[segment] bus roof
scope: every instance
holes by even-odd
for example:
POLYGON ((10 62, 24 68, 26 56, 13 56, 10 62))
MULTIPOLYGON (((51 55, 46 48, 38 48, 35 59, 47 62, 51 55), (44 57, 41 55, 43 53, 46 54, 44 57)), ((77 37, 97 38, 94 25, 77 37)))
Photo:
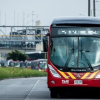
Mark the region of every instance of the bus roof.
POLYGON ((39 54, 43 53, 47 53, 46 52, 36 51, 34 52, 24 52, 27 54, 32 54, 35 53, 33 54, 37 53, 41 53, 39 54))
POLYGON ((99 24, 100 26, 100 18, 98 17, 84 17, 78 16, 80 17, 60 17, 54 18, 54 19, 51 25, 60 24, 99 24))
POLYGON ((34 60, 34 62, 37 61, 47 61, 47 59, 38 59, 34 60))

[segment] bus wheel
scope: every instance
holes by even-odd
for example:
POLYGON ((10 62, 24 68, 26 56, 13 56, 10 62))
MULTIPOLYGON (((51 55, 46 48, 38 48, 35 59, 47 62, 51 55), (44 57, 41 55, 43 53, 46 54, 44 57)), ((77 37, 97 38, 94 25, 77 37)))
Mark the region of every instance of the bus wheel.
POLYGON ((50 97, 53 98, 57 98, 58 96, 58 95, 57 91, 50 90, 50 97))

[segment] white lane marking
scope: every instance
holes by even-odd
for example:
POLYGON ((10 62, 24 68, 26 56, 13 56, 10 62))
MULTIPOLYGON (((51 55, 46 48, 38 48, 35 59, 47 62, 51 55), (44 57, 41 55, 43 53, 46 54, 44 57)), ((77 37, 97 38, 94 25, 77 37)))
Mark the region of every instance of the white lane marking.
POLYGON ((32 89, 31 90, 28 95, 30 95, 33 90, 38 83, 40 81, 38 80, 34 85, 32 89))
POLYGON ((33 90, 40 80, 38 80, 35 84, 33 88, 31 89, 33 90))

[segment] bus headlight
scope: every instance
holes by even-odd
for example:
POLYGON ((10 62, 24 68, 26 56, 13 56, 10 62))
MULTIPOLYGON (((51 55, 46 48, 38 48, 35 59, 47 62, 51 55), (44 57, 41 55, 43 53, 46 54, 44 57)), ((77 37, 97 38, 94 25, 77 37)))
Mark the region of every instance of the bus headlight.
POLYGON ((96 78, 100 78, 100 73, 95 77, 96 78))
POLYGON ((61 77, 55 70, 52 66, 48 64, 48 66, 50 70, 51 73, 54 77, 61 78, 61 77))

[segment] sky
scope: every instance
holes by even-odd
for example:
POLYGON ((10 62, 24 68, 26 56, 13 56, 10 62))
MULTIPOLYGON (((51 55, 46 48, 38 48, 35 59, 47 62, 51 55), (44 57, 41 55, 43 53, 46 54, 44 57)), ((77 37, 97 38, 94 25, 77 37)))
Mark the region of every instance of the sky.
MULTIPOLYGON (((88 16, 88 0, 0 0, 0 23, 1 27, 3 25, 10 25, 14 26, 13 25, 17 26, 20 25, 20 26, 25 25, 25 26, 29 25, 32 26, 30 25, 35 25, 35 21, 39 20, 41 21, 41 25, 44 26, 49 26, 51 23, 54 17, 65 16, 88 16), (33 19, 33 24, 32 22, 33 19), (35 15, 32 15, 33 14, 35 15)), ((97 1, 99 2, 96 2, 96 15, 100 16, 99 13, 100 15, 100 0, 97 1)), ((92 5, 93 0, 91 0, 91 13, 93 10, 93 6, 92 8, 93 3, 92 5)))

